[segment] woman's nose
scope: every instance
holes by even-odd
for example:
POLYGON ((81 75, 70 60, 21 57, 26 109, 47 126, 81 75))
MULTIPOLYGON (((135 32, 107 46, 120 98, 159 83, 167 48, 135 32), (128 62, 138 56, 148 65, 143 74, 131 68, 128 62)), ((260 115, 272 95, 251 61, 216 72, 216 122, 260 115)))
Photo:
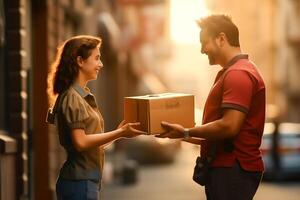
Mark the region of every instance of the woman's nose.
POLYGON ((103 65, 103 64, 101 60, 99 60, 99 65, 102 69, 103 65))

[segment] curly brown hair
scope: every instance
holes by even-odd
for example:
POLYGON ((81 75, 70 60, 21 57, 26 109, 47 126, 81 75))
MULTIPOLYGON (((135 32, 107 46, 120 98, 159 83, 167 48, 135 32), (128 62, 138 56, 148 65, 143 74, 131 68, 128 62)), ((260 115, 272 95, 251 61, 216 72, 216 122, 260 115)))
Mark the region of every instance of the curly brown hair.
POLYGON ((85 35, 78 35, 80 36, 75 36, 68 39, 58 48, 55 61, 51 64, 51 69, 48 76, 48 94, 50 99, 54 95, 60 94, 67 89, 73 84, 75 79, 78 75, 79 71, 79 67, 77 63, 77 57, 80 56, 85 61, 91 54, 92 50, 96 48, 100 48, 101 42, 101 38, 85 35))

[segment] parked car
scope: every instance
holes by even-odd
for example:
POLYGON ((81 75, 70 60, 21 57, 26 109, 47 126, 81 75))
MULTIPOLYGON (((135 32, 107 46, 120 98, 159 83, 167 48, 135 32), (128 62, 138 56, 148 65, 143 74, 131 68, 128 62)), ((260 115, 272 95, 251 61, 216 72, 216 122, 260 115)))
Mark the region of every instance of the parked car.
POLYGON ((265 166, 264 180, 277 180, 292 179, 290 178, 296 179, 300 178, 300 123, 279 123, 276 127, 276 124, 272 123, 266 123, 263 138, 261 149, 265 166))

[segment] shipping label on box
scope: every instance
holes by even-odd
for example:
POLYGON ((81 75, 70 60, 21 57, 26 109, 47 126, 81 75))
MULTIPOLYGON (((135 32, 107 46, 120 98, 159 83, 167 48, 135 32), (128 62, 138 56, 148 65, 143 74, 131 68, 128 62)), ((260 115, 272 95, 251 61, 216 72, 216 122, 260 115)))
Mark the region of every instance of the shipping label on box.
POLYGON ((141 122, 141 129, 149 134, 158 134, 166 131, 161 127, 161 121, 167 121, 167 122, 180 124, 187 128, 194 127, 194 96, 189 94, 175 93, 165 93, 161 94, 158 94, 142 96, 128 97, 124 97, 124 118, 126 122, 141 122))

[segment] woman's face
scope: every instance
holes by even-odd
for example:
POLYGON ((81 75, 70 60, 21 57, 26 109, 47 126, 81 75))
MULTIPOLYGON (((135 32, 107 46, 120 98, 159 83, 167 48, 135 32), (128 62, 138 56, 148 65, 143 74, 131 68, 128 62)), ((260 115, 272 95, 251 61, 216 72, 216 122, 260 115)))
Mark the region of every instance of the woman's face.
POLYGON ((100 59, 100 53, 99 48, 96 48, 91 51, 92 52, 90 56, 85 60, 82 60, 79 65, 80 66, 79 70, 83 76, 86 80, 87 81, 93 80, 97 79, 97 76, 100 70, 103 66, 103 65, 100 59))

